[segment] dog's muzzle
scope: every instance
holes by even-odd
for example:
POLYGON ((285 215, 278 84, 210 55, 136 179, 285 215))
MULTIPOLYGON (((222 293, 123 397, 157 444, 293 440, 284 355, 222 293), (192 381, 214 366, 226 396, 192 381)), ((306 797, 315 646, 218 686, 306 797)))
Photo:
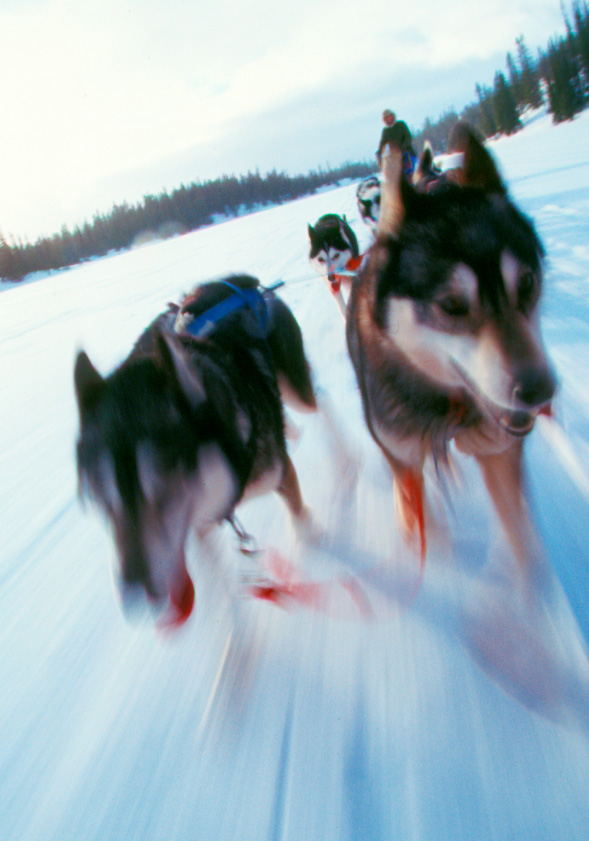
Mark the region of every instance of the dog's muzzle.
POLYGON ((479 405, 504 431, 516 437, 524 437, 530 433, 539 414, 552 415, 551 402, 556 389, 556 382, 551 372, 548 368, 540 370, 532 369, 522 374, 512 391, 513 408, 509 408, 498 404, 482 393, 459 365, 455 362, 454 367, 479 405))
POLYGON ((331 273, 333 274, 328 274, 328 280, 330 284, 330 288, 331 292, 335 294, 340 291, 342 279, 341 276, 331 273))

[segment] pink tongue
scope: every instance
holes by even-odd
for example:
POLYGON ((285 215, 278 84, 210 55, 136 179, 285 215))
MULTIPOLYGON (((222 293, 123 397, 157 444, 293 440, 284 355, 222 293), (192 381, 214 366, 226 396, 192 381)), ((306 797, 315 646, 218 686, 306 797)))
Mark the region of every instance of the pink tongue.
POLYGON ((185 580, 181 588, 175 588, 171 590, 170 597, 171 606, 167 613, 158 623, 158 629, 169 629, 173 630, 182 626, 186 621, 190 615, 193 609, 195 598, 195 591, 193 583, 187 572, 185 580))

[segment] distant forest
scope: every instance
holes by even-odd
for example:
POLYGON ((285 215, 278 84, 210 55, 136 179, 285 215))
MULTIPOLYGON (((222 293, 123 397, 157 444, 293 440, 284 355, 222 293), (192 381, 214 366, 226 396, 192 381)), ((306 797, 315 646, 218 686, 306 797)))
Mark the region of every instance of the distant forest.
POLYGON ((106 214, 96 214, 91 222, 86 222, 72 232, 64 226, 59 234, 38 239, 34 244, 9 242, 0 234, 0 278, 4 280, 19 280, 29 273, 59 269, 157 238, 166 238, 211 224, 221 216, 231 217, 247 210, 288 201, 310 194, 323 187, 335 184, 343 179, 360 179, 375 171, 375 163, 347 163, 335 169, 314 171, 304 175, 291 176, 273 171, 263 176, 256 172, 239 177, 225 176, 218 179, 184 185, 170 193, 165 191, 157 195, 147 195, 137 205, 117 204, 106 214))
MULTIPOLYGON (((248 210, 292 200, 348 178, 359 179, 375 172, 375 162, 346 163, 336 169, 312 171, 306 175, 291 176, 274 171, 262 176, 257 172, 238 177, 226 176, 211 181, 197 182, 157 195, 147 195, 136 205, 116 204, 109 213, 100 214, 71 231, 66 227, 52 236, 40 238, 33 245, 3 238, 0 228, 0 279, 16 281, 33 272, 58 269, 118 250, 126 249, 154 237, 162 238, 193 230, 212 223, 220 216, 231 217, 248 210)), ((589 105, 589 13, 586 2, 575 0, 568 12, 562 5, 565 34, 551 38, 546 48, 533 57, 521 36, 515 40, 516 52, 507 54, 505 71, 496 71, 492 87, 475 85, 476 100, 458 113, 452 109, 443 114, 433 123, 427 118, 421 130, 414 132, 415 147, 419 153, 428 139, 435 153, 445 152, 451 128, 458 119, 466 120, 485 138, 514 133, 522 127, 521 118, 526 110, 546 106, 555 123, 571 119, 589 105)))
POLYGON ((427 119, 422 129, 414 134, 416 149, 420 152, 426 139, 436 154, 445 153, 450 130, 458 118, 467 121, 485 138, 512 134, 522 128, 521 117, 527 109, 546 106, 555 123, 571 119, 589 105, 589 14, 586 2, 574 1, 569 12, 561 5, 566 34, 551 38, 546 48, 533 57, 527 47, 523 35, 515 40, 515 53, 507 53, 505 72, 496 71, 492 87, 475 85, 476 100, 458 113, 451 108, 434 122, 427 119))

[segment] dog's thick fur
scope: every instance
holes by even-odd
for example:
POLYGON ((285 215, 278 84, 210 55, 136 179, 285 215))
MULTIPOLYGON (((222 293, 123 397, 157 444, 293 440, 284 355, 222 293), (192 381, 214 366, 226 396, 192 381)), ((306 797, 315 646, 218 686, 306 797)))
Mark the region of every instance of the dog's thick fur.
POLYGON ((201 335, 190 336, 185 329, 195 317, 241 290, 261 290, 255 277, 238 276, 200 286, 178 307, 173 305, 150 325, 120 367, 103 379, 82 350, 77 357, 74 375, 80 422, 77 456, 81 490, 88 493, 107 514, 113 530, 118 559, 118 574, 124 602, 141 597, 170 608, 165 624, 180 625, 191 612, 195 592, 185 562, 184 547, 191 527, 202 537, 214 525, 232 517, 236 505, 246 497, 275 490, 283 497, 296 522, 305 523, 307 517, 294 467, 287 452, 281 396, 297 409, 314 411, 316 404, 299 326, 289 308, 273 293, 265 289, 258 298, 259 312, 243 305, 211 324, 201 335))
POLYGON ((347 342, 359 384, 367 426, 394 473, 396 503, 406 533, 420 536, 421 552, 425 558, 425 529, 422 468, 428 455, 443 463, 449 441, 454 440, 458 449, 476 457, 500 519, 523 571, 527 571, 532 533, 522 486, 522 445, 538 414, 552 399, 556 385, 540 336, 539 321, 543 250, 532 223, 512 203, 491 157, 473 135, 469 137, 463 166, 464 186, 448 185, 444 192, 421 196, 401 175, 401 158, 390 148, 383 160, 383 198, 378 234, 353 286, 348 309, 347 342))
POLYGON ((309 258, 312 265, 327 284, 337 303, 343 316, 345 317, 346 304, 341 291, 342 286, 349 295, 352 278, 348 273, 350 266, 354 266, 359 257, 359 247, 355 233, 347 221, 346 217, 335 214, 326 214, 317 220, 314 226, 308 224, 308 230, 310 245, 309 258))

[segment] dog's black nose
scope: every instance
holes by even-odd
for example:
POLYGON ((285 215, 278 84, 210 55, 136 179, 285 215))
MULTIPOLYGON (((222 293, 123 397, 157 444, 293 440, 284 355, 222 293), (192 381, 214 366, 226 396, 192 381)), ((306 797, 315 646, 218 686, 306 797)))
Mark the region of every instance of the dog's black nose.
POLYGON ((556 388, 556 380, 549 368, 530 367, 520 370, 516 382, 514 389, 514 395, 515 401, 523 407, 532 408, 542 406, 551 400, 554 395, 556 388))

